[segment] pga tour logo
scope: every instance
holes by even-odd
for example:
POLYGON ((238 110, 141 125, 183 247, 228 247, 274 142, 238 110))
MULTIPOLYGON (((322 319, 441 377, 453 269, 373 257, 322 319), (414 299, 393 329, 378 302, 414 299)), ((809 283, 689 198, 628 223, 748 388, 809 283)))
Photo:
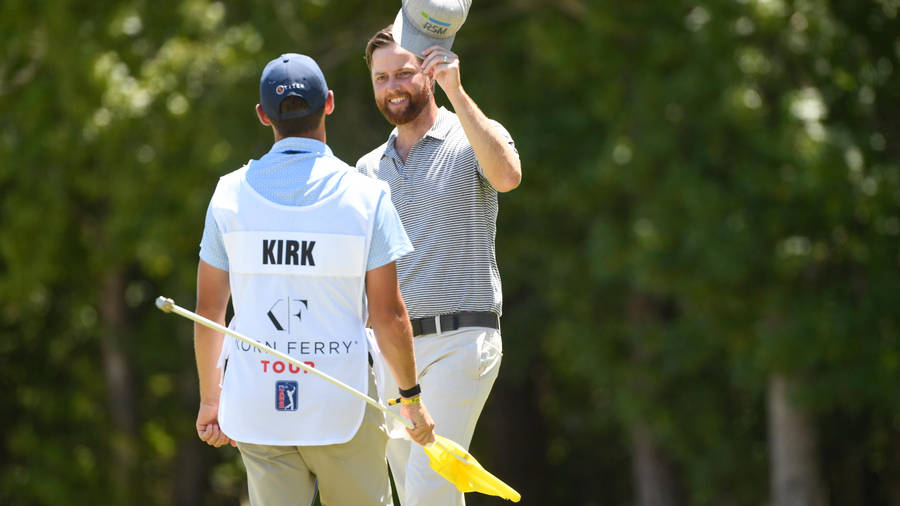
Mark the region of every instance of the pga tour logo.
POLYGON ((275 406, 277 411, 297 411, 298 391, 298 381, 277 381, 275 389, 275 406))
POLYGON ((280 85, 276 87, 275 91, 278 96, 282 95, 289 89, 302 89, 306 86, 302 83, 291 83, 286 85, 280 85))

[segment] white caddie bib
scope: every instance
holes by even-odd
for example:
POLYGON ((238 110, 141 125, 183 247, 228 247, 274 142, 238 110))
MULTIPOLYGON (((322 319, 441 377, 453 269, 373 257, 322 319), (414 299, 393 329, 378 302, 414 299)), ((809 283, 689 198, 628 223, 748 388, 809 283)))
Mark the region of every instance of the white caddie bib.
MULTIPOLYGON (((375 209, 383 188, 354 176, 344 177, 338 191, 312 206, 282 206, 262 198, 245 182, 246 167, 221 178, 210 204, 225 243, 235 315, 229 327, 295 358, 365 393, 368 385, 368 347, 365 331, 364 279, 375 209)), ((223 350, 224 373, 218 418, 223 431, 234 440, 255 444, 308 446, 343 443, 351 439, 361 424, 365 408, 365 402, 314 375, 237 340, 227 338, 223 350)))

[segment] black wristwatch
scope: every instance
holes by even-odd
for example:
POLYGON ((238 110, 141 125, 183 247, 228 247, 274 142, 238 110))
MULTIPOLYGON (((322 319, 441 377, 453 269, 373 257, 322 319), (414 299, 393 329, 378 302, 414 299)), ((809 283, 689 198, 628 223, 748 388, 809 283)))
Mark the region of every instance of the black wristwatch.
POLYGON ((399 389, 400 396, 404 398, 410 398, 415 396, 421 394, 421 388, 419 384, 417 384, 411 388, 406 390, 402 389, 399 389))

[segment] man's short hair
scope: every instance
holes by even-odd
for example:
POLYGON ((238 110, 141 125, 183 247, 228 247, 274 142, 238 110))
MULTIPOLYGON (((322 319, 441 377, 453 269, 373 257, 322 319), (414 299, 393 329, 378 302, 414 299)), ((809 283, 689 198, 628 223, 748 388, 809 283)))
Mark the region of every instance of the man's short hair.
POLYGON ((393 37, 392 32, 393 25, 390 24, 373 35, 367 44, 365 55, 367 65, 371 70, 372 59, 372 55, 376 49, 389 46, 396 43, 393 37))
MULTIPOLYGON (((324 106, 317 111, 305 116, 297 118, 281 120, 270 119, 275 128, 282 137, 289 137, 302 136, 315 130, 319 127, 321 121, 324 114, 324 106)), ((304 110, 310 108, 305 100, 296 96, 288 96, 280 103, 280 114, 304 110)))

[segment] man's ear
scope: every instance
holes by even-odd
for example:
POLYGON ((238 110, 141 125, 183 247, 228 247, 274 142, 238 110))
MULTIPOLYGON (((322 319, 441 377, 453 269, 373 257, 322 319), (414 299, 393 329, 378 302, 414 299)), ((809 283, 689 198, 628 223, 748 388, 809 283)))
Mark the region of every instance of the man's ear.
POLYGON ((256 104, 256 113, 260 122, 265 126, 271 126, 272 124, 271 120, 266 114, 263 110, 260 104, 256 104))
POLYGON ((329 90, 324 107, 324 111, 326 115, 331 115, 335 108, 335 102, 333 90, 329 90))

